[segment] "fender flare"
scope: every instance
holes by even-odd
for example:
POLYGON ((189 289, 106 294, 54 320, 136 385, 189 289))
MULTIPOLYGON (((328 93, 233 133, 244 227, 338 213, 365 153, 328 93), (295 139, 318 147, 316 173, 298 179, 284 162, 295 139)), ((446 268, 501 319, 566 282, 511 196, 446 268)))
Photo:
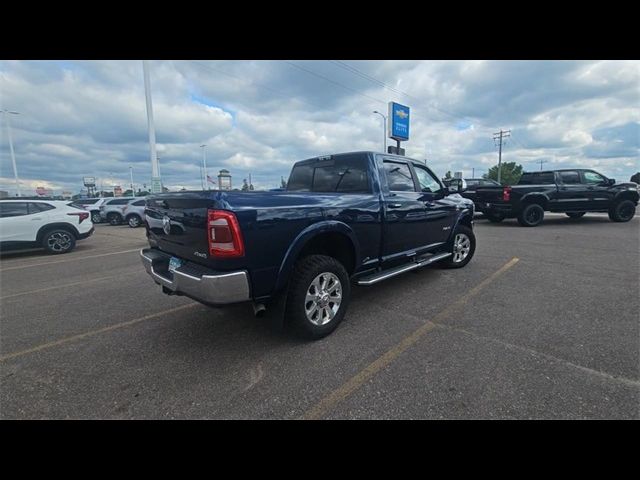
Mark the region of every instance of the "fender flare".
POLYGON ((639 201, 640 197, 640 193, 637 192, 639 191, 627 190, 621 190, 614 195, 613 201, 614 203, 618 201, 624 196, 625 198, 630 197, 628 199, 633 201, 637 203, 639 201))
POLYGON ((355 264, 356 268, 360 263, 360 246, 356 236, 352 229, 346 224, 342 222, 329 220, 315 223, 307 227, 298 234, 289 247, 281 263, 277 276, 276 285, 273 292, 281 290, 286 284, 292 271, 296 261, 300 253, 311 240, 321 234, 332 232, 343 234, 350 240, 354 249, 355 264))
POLYGON ((57 229, 63 229, 68 231, 74 235, 77 240, 80 234, 78 230, 72 225, 68 223, 60 222, 53 223, 47 224, 39 228, 38 232, 37 230, 36 241, 37 243, 41 243, 46 232, 50 230, 57 229))
POLYGON ((454 234, 458 226, 462 221, 463 219, 468 218, 471 224, 473 221, 473 217, 472 210, 467 209, 462 211, 457 217, 455 222, 449 234, 447 241, 445 242, 448 246, 453 242, 454 234))
POLYGON ((519 202, 520 206, 521 205, 527 201, 527 199, 531 198, 538 197, 544 198, 545 203, 548 207, 550 200, 546 193, 538 192, 531 192, 522 196, 519 202))

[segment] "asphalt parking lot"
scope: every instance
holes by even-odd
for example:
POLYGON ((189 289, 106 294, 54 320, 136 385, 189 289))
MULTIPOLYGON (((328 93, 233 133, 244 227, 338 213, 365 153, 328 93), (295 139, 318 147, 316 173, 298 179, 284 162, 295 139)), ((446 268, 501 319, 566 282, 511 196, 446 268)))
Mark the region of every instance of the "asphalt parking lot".
POLYGON ((37 252, 3 256, 0 262, 1 337, 0 342, 0 419, 203 419, 318 419, 640 419, 640 217, 623 224, 611 223, 605 215, 589 214, 577 222, 560 215, 548 215, 540 228, 522 228, 513 220, 497 224, 476 220, 477 252, 471 263, 462 270, 422 269, 371 287, 355 287, 345 322, 331 335, 317 342, 306 342, 278 329, 272 321, 255 318, 250 304, 214 310, 186 298, 165 296, 147 275, 138 258, 138 250, 147 245, 143 229, 98 225, 94 236, 78 244, 74 252, 56 257, 37 252))

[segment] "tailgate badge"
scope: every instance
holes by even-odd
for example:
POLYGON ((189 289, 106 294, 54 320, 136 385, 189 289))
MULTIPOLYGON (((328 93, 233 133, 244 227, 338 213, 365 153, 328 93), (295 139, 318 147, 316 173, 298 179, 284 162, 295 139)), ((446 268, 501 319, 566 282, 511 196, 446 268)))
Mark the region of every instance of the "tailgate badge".
POLYGON ((169 217, 165 215, 162 219, 163 229, 163 230, 165 233, 165 234, 169 235, 171 230, 171 222, 169 217))
POLYGON ((196 250, 193 254, 196 256, 204 258, 207 258, 207 255, 205 253, 201 253, 197 251, 196 250))

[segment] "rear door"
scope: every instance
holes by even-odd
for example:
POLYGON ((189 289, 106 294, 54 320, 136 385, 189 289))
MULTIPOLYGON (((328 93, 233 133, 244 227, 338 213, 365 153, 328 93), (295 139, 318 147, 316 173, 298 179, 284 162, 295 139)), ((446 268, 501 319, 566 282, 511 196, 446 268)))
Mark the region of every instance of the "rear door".
POLYGON ((33 210, 30 216, 27 202, 0 202, 0 241, 5 242, 14 242, 35 241, 38 228, 40 227, 39 219, 33 214, 38 213, 33 210))
POLYGON ((582 182, 579 170, 568 170, 566 171, 560 171, 556 173, 558 182, 558 188, 557 199, 553 207, 563 211, 568 210, 588 209, 588 199, 586 193, 586 187, 582 182))

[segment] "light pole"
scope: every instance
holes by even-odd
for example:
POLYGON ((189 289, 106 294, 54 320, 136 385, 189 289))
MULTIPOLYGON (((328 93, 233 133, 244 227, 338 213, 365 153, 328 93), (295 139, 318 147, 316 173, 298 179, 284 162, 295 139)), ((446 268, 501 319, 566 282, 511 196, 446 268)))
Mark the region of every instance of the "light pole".
POLYGON ((9 115, 19 115, 19 112, 5 110, 1 110, 1 112, 6 115, 7 126, 9 143, 15 179, 16 184, 17 196, 20 197, 21 195, 19 178, 18 177, 15 155, 13 145, 11 128, 9 115))
POLYGON ((142 60, 145 91, 148 126, 149 141, 150 147, 150 157, 152 168, 152 193, 162 193, 162 185, 159 170, 156 149, 156 141, 154 124, 149 74, 147 60, 142 60))
POLYGON ((206 186, 206 190, 209 190, 208 180, 206 162, 206 144, 204 144, 200 146, 202 148, 203 156, 203 166, 204 178, 204 182, 206 186))
POLYGON ((378 114, 383 117, 384 122, 383 125, 383 151, 385 154, 387 149, 386 144, 386 135, 387 125, 386 127, 387 118, 385 115, 377 111, 372 112, 376 114, 378 114))
POLYGON ((133 197, 135 196, 134 191, 133 179, 132 170, 132 166, 129 167, 130 171, 130 177, 131 193, 132 191, 131 196, 133 197))

